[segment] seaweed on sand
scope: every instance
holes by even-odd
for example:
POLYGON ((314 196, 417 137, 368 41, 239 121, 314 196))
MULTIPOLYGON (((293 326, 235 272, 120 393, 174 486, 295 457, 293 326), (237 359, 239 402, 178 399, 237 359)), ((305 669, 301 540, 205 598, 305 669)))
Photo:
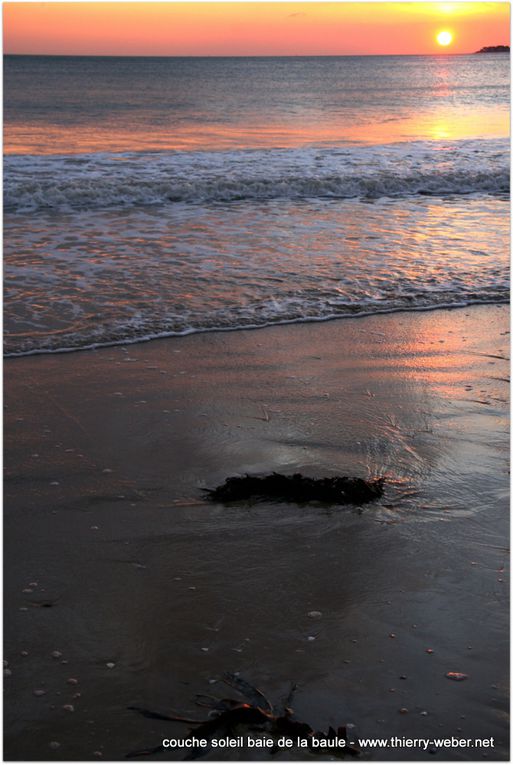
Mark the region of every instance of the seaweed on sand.
MULTIPOLYGON (((341 726, 336 729, 330 727, 327 733, 315 730, 308 724, 295 719, 293 710, 290 706, 296 686, 293 684, 288 695, 276 709, 263 693, 238 675, 227 673, 223 677, 223 682, 236 690, 243 700, 229 698, 225 699, 202 695, 197 695, 195 701, 198 706, 210 708, 210 712, 206 720, 191 719, 175 713, 162 714, 139 707, 128 707, 146 718, 185 723, 190 726, 190 731, 184 740, 203 739, 208 743, 205 747, 197 745, 187 746, 187 753, 184 759, 197 759, 208 754, 212 749, 212 740, 244 735, 251 732, 263 734, 274 741, 274 746, 269 750, 271 755, 281 750, 278 741, 287 738, 292 740, 294 749, 299 739, 306 742, 306 746, 302 745, 302 751, 312 754, 339 756, 359 756, 360 750, 356 743, 351 740, 355 735, 349 732, 353 726, 341 726)), ((165 750, 163 744, 155 747, 131 752, 125 756, 129 758, 155 754, 165 750)))
POLYGON ((224 503, 249 500, 306 503, 315 501, 327 504, 343 505, 347 504, 362 505, 380 498, 383 494, 384 479, 365 480, 358 477, 330 477, 317 479, 303 476, 299 472, 290 477, 274 472, 268 475, 256 476, 230 477, 222 484, 214 489, 204 490, 211 501, 224 503))

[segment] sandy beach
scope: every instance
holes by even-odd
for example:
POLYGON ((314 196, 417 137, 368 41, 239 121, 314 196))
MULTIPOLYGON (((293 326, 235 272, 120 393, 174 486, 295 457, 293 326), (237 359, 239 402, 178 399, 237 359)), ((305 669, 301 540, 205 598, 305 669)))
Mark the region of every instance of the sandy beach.
MULTIPOLYGON (((10 359, 5 363, 5 656, 10 671, 5 679, 5 757, 9 760, 120 760, 131 750, 158 745, 163 736, 184 735, 187 726, 146 719, 127 709, 131 705, 203 715, 193 702, 196 693, 230 695, 219 681, 224 671, 238 672, 276 701, 285 695, 292 681, 299 686, 293 704, 297 716, 321 731, 351 721, 361 737, 494 737, 493 749, 367 749, 365 759, 508 759, 508 588, 505 569, 508 559, 508 307, 499 305, 380 316, 243 331, 201 334, 97 351, 10 359), (274 471, 312 475, 385 476, 386 490, 383 499, 362 509, 270 504, 225 507, 204 501, 201 489, 219 484, 229 475, 274 471), (468 675, 463 683, 446 678, 450 671, 468 675)), ((220 756, 230 759, 256 759, 269 755, 226 750, 220 756)), ((277 754, 277 759, 300 759, 298 752, 277 754)), ((182 759, 183 751, 152 758, 182 759)))

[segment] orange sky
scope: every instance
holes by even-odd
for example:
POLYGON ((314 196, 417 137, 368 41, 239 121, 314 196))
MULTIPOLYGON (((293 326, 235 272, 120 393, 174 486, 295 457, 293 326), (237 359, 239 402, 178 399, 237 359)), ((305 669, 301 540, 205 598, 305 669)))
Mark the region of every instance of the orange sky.
POLYGON ((3 6, 4 18, 4 53, 112 55, 310 55, 466 53, 475 51, 485 45, 509 44, 509 3, 457 2, 434 3, 416 2, 395 3, 297 2, 85 2, 71 3, 5 2, 3 6), (436 42, 436 34, 445 29, 453 33, 454 41, 448 48, 441 48, 436 42))

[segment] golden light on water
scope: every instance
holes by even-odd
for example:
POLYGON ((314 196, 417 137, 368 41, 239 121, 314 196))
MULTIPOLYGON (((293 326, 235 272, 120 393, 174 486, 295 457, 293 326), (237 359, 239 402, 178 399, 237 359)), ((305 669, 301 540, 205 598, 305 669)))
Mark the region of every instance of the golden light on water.
POLYGON ((439 45, 444 46, 444 47, 450 45, 453 40, 453 34, 447 30, 443 30, 437 34, 436 38, 439 45))

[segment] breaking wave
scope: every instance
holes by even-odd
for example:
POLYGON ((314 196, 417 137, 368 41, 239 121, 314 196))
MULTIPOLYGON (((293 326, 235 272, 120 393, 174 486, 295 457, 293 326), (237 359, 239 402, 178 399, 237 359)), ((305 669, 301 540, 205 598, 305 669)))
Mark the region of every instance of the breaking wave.
POLYGON ((7 156, 4 165, 4 206, 5 212, 68 211, 183 203, 228 203, 248 200, 352 198, 371 199, 382 197, 400 198, 415 195, 439 196, 476 194, 503 195, 508 194, 510 181, 508 141, 500 139, 486 141, 422 142, 375 147, 363 147, 251 150, 206 152, 148 152, 113 154, 106 153, 59 156, 7 156))

